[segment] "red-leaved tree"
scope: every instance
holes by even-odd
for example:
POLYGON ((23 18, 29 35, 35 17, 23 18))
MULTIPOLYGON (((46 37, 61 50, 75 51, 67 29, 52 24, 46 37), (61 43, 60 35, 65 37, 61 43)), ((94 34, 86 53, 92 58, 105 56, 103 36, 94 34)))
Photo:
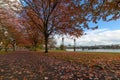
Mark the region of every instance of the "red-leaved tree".
POLYGON ((108 0, 20 0, 21 3, 23 7, 23 9, 27 15, 32 21, 36 26, 40 33, 42 33, 44 37, 45 45, 45 53, 49 52, 48 51, 48 40, 51 35, 59 34, 62 35, 66 35, 75 36, 79 37, 79 36, 83 35, 84 30, 85 28, 90 29, 97 29, 97 27, 91 27, 89 26, 89 22, 95 23, 96 24, 101 19, 105 21, 115 20, 119 18, 120 16, 120 11, 119 13, 120 8, 118 4, 120 3, 120 1, 118 0, 116 0, 112 2, 108 2, 108 0))

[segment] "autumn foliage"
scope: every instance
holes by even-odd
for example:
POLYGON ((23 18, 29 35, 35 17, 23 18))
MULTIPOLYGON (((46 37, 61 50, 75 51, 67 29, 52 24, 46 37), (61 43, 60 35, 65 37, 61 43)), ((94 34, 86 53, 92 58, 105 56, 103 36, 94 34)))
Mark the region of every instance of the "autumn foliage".
POLYGON ((97 24, 98 21, 102 19, 102 20, 106 21, 115 20, 119 18, 120 17, 119 10, 119 5, 118 7, 119 1, 111 2, 110 2, 103 0, 98 1, 88 0, 34 0, 30 1, 26 0, 20 0, 21 3, 23 7, 23 12, 25 9, 25 12, 27 15, 32 21, 41 34, 44 36, 45 46, 45 52, 48 52, 48 40, 51 35, 59 34, 60 35, 66 35, 75 36, 79 37, 79 36, 83 35, 84 30, 87 29, 93 29, 93 30, 98 28, 98 26, 94 27, 89 26, 89 22, 91 22, 95 24, 97 24))
POLYGON ((14 15, 13 16, 14 13, 10 10, 8 10, 2 7, 0 7, 0 16, 1 14, 0 19, 0 27, 2 32, 1 35, 1 43, 2 41, 6 49, 8 45, 11 44, 14 49, 15 47, 15 43, 18 44, 20 44, 20 40, 22 35, 20 31, 19 21, 17 17, 14 15))
MULTIPOLYGON (((7 0, 1 0, 1 4, 0 11, 2 16, 0 16, 0 24, 2 20, 2 26, 4 21, 6 24, 6 20, 4 19, 7 19, 7 26, 11 26, 12 25, 8 22, 12 20, 11 24, 14 20, 14 26, 20 26, 21 24, 21 28, 24 29, 25 29, 23 33, 28 34, 27 36, 29 36, 29 40, 34 46, 34 47, 39 43, 41 39, 40 38, 44 39, 45 51, 47 54, 48 50, 48 46, 49 38, 57 34, 62 35, 67 35, 79 37, 83 35, 84 34, 84 30, 89 29, 93 29, 93 30, 98 28, 97 24, 99 20, 107 21, 116 20, 120 18, 120 11, 119 13, 120 8, 119 3, 120 5, 120 1, 118 0, 112 1, 114 0, 18 0, 20 1, 12 0, 13 1, 7 0), (89 23, 92 23, 96 25, 97 26, 90 26, 89 23), (32 35, 32 36, 29 35, 33 34, 32 35), (9 14, 8 12, 9 10, 9 14), (7 12, 7 16, 6 14, 7 12)), ((15 28, 18 29, 17 27, 15 28)))

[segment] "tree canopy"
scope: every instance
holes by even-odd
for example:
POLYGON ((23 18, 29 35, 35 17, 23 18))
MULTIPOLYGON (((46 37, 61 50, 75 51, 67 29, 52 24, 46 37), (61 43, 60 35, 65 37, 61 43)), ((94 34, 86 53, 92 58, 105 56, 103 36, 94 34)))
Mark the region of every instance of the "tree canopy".
POLYGON ((36 32, 42 34, 40 35, 44 36, 45 46, 45 52, 48 52, 48 43, 49 37, 57 34, 62 35, 67 35, 79 37, 83 35, 85 29, 93 29, 93 30, 98 28, 97 24, 99 20, 107 21, 116 20, 120 18, 120 0, 19 0, 20 3, 18 4, 13 0, 13 1, 11 4, 10 0, 1 0, 5 3, 9 3, 8 4, 10 8, 7 9, 10 9, 16 13, 17 12, 21 12, 16 15, 17 16, 19 16, 19 19, 24 20, 26 21, 21 24, 26 23, 22 26, 26 27, 25 24, 29 25, 34 32, 35 29, 36 32), (97 25, 95 26, 90 26, 89 23, 91 22, 97 25), (33 28, 34 26, 34 29, 33 28))
POLYGON ((49 52, 47 51, 47 47, 48 39, 50 35, 59 34, 64 34, 74 36, 78 36, 76 37, 83 35, 84 30, 85 28, 90 29, 95 29, 98 27, 91 27, 89 26, 89 22, 91 22, 97 24, 98 21, 102 19, 102 20, 106 21, 115 20, 119 18, 120 16, 120 11, 119 13, 120 8, 118 4, 119 4, 119 0, 118 0, 111 2, 110 2, 106 0, 20 0, 20 1, 22 5, 24 10, 26 10, 26 13, 31 20, 33 20, 34 23, 39 30, 44 36, 45 40, 45 44, 46 48, 45 52, 49 52))

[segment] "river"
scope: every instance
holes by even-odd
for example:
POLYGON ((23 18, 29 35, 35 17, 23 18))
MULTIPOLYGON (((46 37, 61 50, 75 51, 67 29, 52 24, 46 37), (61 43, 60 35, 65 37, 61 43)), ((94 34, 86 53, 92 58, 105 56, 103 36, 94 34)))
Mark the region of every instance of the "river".
MULTIPOLYGON (((76 49, 76 52, 120 52, 120 49, 90 49, 92 50, 84 49, 85 50, 80 49, 76 49)), ((74 51, 74 49, 66 49, 66 51, 74 51)))

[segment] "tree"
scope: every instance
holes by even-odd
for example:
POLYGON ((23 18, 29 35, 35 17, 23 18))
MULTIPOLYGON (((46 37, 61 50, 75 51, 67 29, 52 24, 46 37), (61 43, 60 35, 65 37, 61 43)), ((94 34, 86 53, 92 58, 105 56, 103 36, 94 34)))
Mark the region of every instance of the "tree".
POLYGON ((38 33, 36 29, 31 29, 33 28, 28 29, 27 27, 26 31, 27 29, 27 36, 28 40, 32 43, 33 50, 36 51, 36 47, 37 49, 38 44, 42 44, 43 42, 42 34, 41 36, 39 32, 38 33))
POLYGON ((60 50, 66 50, 66 46, 61 44, 60 46, 60 50))
MULTIPOLYGON (((58 0, 49 0, 45 1, 41 0, 42 1, 34 0, 35 1, 20 0, 23 5, 24 8, 22 9, 28 9, 26 10, 28 14, 29 13, 32 13, 29 15, 33 15, 30 17, 34 22, 35 24, 36 22, 37 27, 42 34, 44 35, 45 43, 45 51, 47 54, 48 50, 48 40, 50 36, 51 35, 52 35, 58 32, 60 34, 67 34, 69 33, 71 35, 77 35, 77 36, 82 34, 82 30, 79 28, 80 29, 75 29, 77 28, 72 26, 68 25, 73 23, 71 22, 75 22, 70 19, 72 15, 72 11, 73 10, 68 10, 69 8, 66 6, 64 6, 68 3, 65 1, 66 2, 62 2, 58 0), (24 3, 27 5, 26 7, 24 4, 24 3), (69 11, 67 12, 64 11, 67 11, 67 10, 69 11), (65 27, 67 26, 70 28, 65 27), (66 7, 65 9, 63 8, 66 7), (32 17, 33 16, 35 17, 32 17), (74 32, 75 31, 77 32, 74 32)), ((72 1, 71 4, 73 3, 72 1)))
POLYGON ((7 47, 10 43, 12 45, 13 49, 14 52, 15 50, 15 45, 19 44, 20 42, 20 38, 21 40, 22 35, 20 31, 17 30, 20 30, 15 27, 12 27, 15 25, 10 25, 9 23, 9 25, 5 23, 3 24, 5 24, 4 27, 3 27, 1 32, 2 32, 1 36, 2 36, 1 38, 1 42, 3 42, 5 46, 6 51, 7 51, 7 47))
POLYGON ((105 21, 115 20, 119 18, 120 17, 120 13, 119 11, 120 9, 118 5, 120 3, 119 0, 117 0, 113 2, 109 2, 106 0, 20 0, 21 3, 23 7, 23 9, 25 9, 27 13, 31 13, 27 15, 31 15, 30 17, 36 25, 36 26, 39 30, 44 36, 45 42, 45 51, 47 54, 48 50, 48 40, 50 36, 55 34, 75 36, 79 37, 79 36, 83 35, 84 30, 85 28, 90 29, 96 29, 99 27, 90 27, 89 24, 91 22, 96 24, 101 19, 105 21))
POLYGON ((31 16, 33 18, 35 17, 30 14, 32 13, 25 13, 23 12, 27 10, 23 10, 22 12, 21 10, 21 16, 20 20, 21 18, 21 23, 23 26, 25 32, 24 32, 27 39, 31 44, 32 42, 32 46, 33 50, 37 51, 36 50, 38 44, 42 44, 43 42, 43 38, 44 40, 43 36, 39 31, 36 25, 36 23, 34 23, 32 19, 31 20, 31 16))
POLYGON ((0 26, 0 42, 1 42, 4 36, 4 31, 3 27, 0 26))
POLYGON ((2 30, 2 34, 0 35, 1 37, 1 41, 4 42, 6 52, 7 50, 8 43, 9 44, 11 44, 13 48, 14 51, 15 49, 15 44, 18 44, 20 40, 21 36, 20 28, 18 18, 16 15, 14 15, 13 11, 9 10, 7 9, 9 8, 5 8, 1 6, 0 7, 0 16, 1 14, 0 19, 0 25, 2 29, 1 32, 2 30), (7 32, 9 34, 6 35, 3 33, 7 32))
POLYGON ((11 44, 13 49, 14 52, 15 50, 17 45, 21 43, 21 39, 24 40, 22 39, 23 35, 21 32, 19 26, 17 29, 16 25, 12 25, 11 27, 7 28, 8 33, 9 33, 7 38, 11 41, 10 42, 9 44, 11 44))

